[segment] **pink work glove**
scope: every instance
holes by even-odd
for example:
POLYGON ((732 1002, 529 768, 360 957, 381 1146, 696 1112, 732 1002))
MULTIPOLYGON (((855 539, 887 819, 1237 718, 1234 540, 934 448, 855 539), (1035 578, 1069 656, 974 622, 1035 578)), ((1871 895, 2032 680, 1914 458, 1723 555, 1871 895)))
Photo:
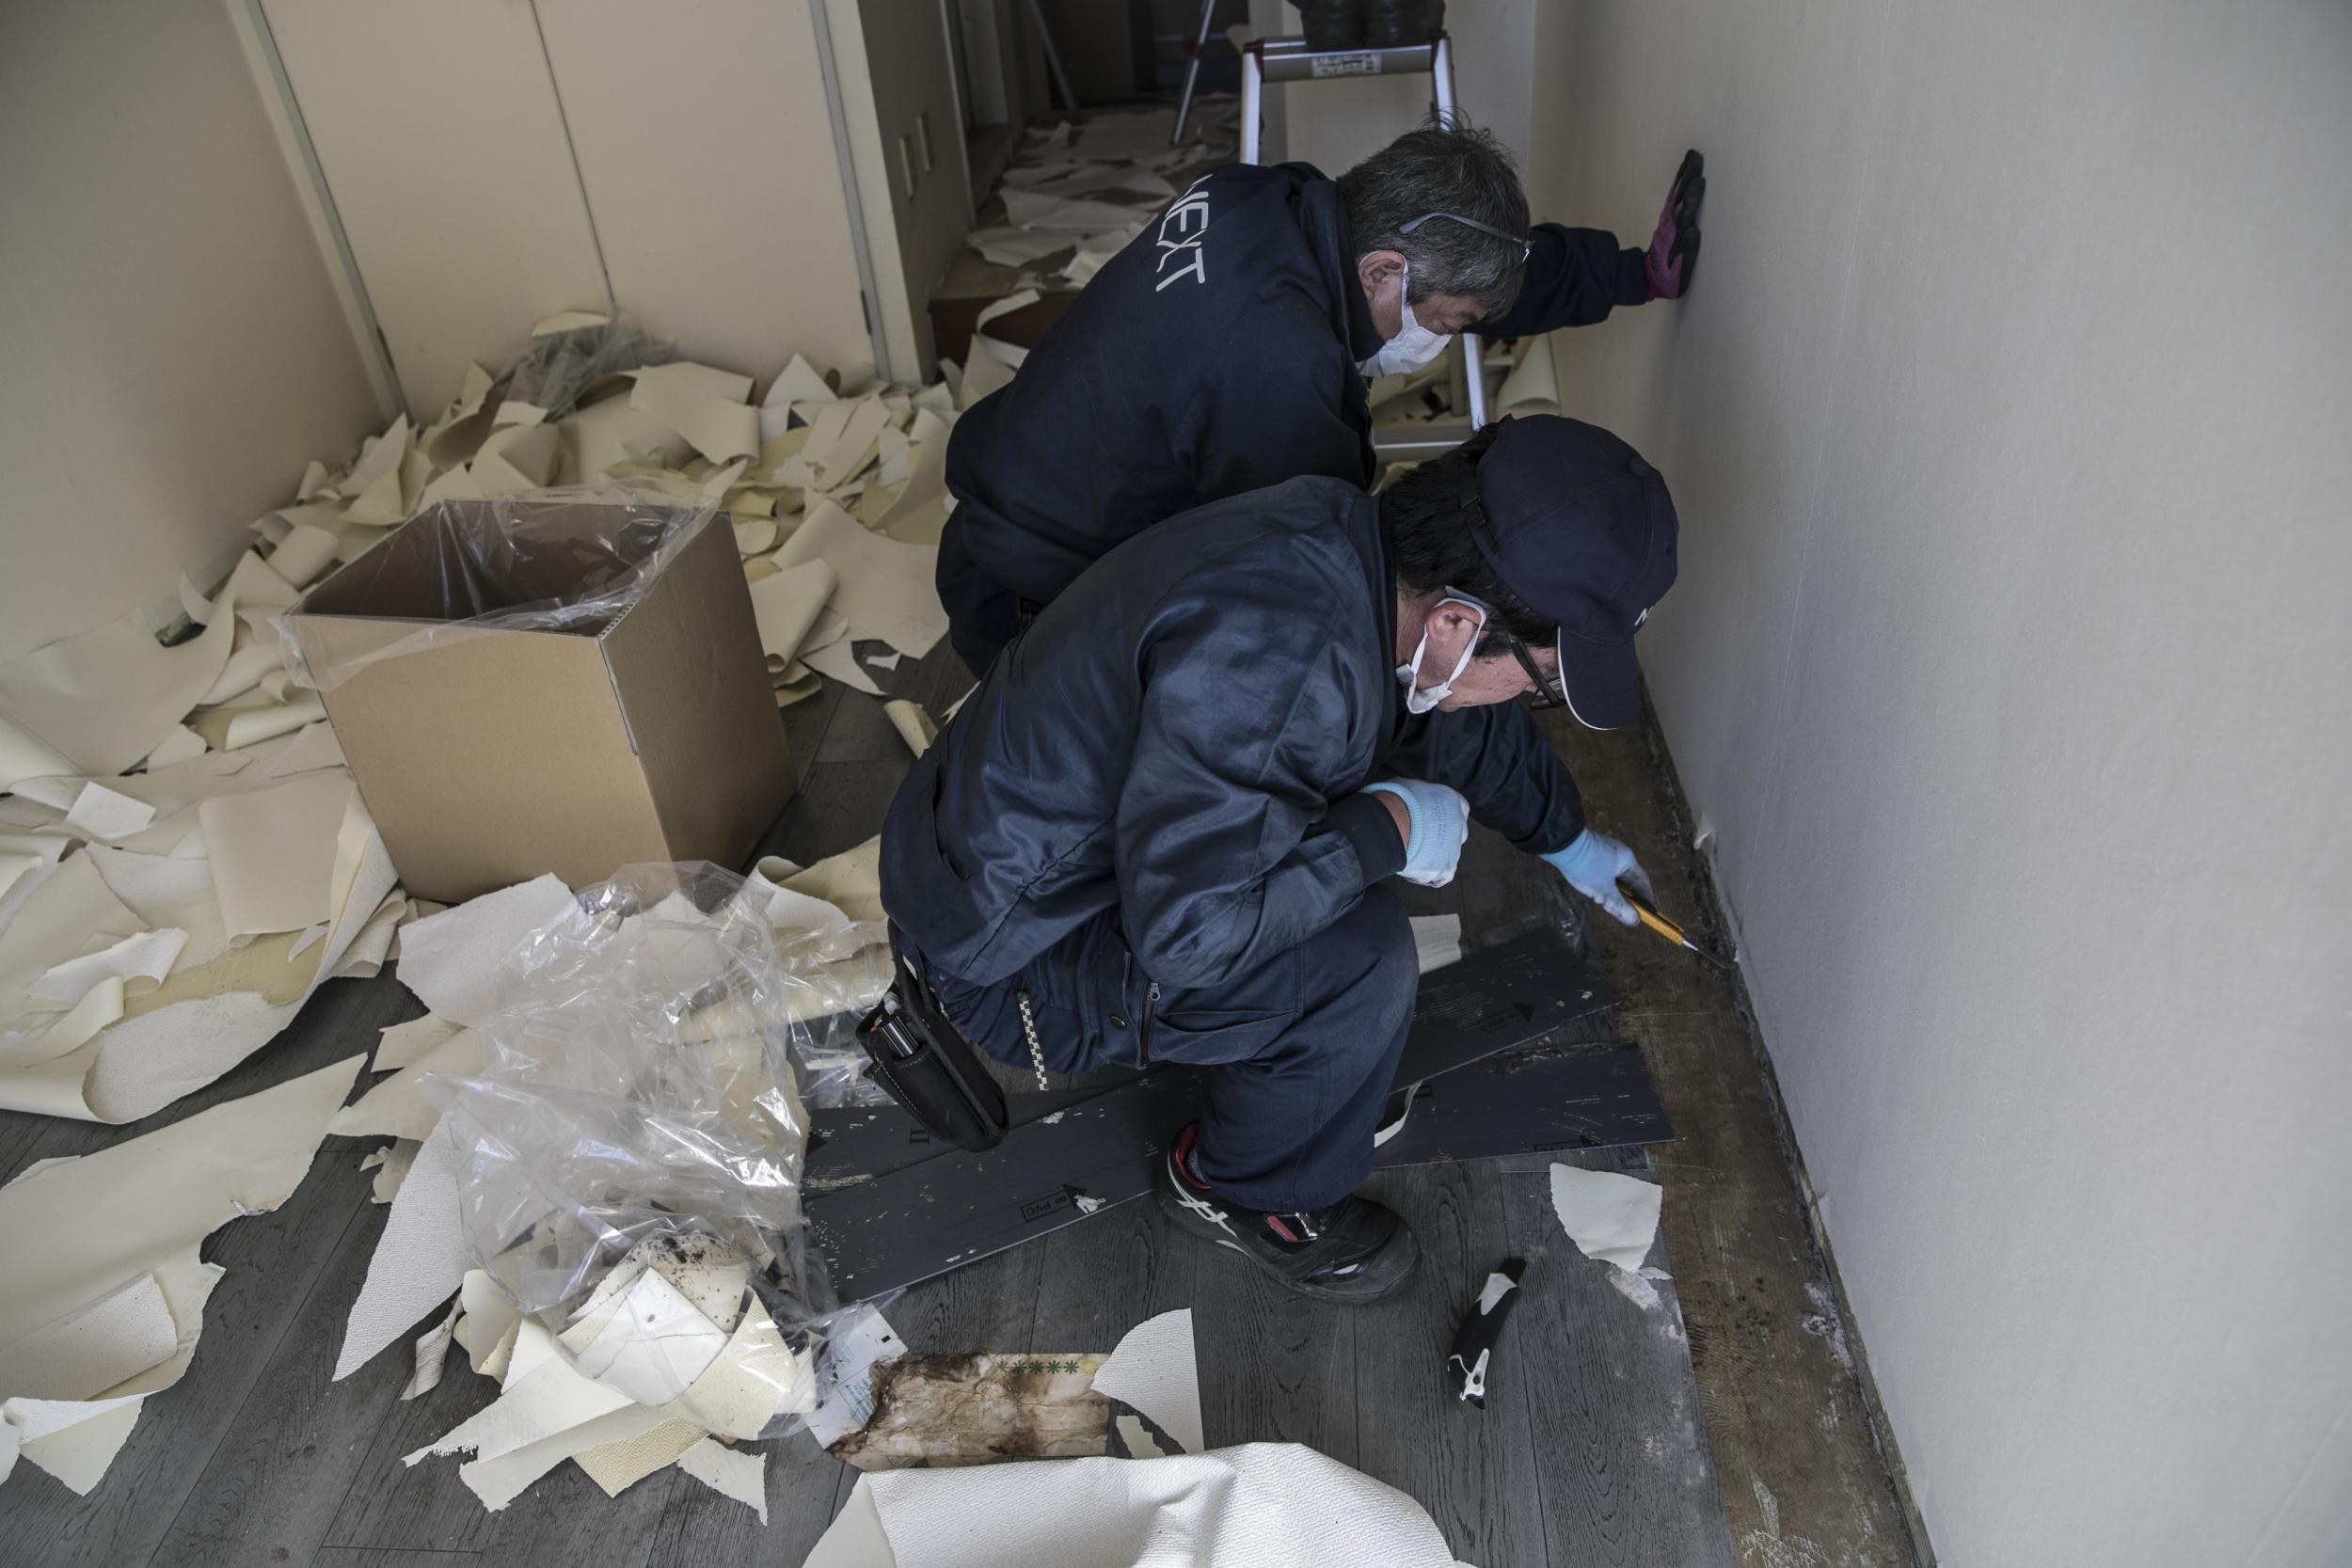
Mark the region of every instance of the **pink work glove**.
POLYGON ((1650 299, 1678 298, 1688 290, 1693 275, 1701 240, 1698 217, 1706 188, 1703 155, 1695 150, 1687 151, 1669 192, 1644 261, 1650 299))

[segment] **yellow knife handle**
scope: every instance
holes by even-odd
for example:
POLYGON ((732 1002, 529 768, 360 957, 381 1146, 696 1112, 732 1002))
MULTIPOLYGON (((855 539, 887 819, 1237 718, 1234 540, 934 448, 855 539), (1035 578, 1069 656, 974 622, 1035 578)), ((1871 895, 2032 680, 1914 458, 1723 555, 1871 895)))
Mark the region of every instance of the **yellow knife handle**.
POLYGON ((1635 910, 1640 922, 1677 946, 1688 945, 1682 930, 1674 923, 1651 910, 1636 905, 1635 910))
POLYGON ((1634 910, 1640 923, 1678 946, 1690 945, 1681 928, 1660 913, 1636 893, 1620 881, 1619 886, 1621 892, 1634 910))

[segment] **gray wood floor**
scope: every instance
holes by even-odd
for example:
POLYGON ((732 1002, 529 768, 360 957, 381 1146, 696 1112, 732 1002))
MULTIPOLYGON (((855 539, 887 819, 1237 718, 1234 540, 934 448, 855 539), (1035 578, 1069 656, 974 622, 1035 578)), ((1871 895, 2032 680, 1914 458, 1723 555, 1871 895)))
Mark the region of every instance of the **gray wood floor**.
MULTIPOLYGON (((1605 932, 1601 945, 1642 1038, 1708 1061, 1712 1080, 1653 1059, 1684 1140, 1742 1153, 1704 1242, 1677 1212, 1686 1186, 1699 1213, 1706 1179, 1658 1152, 1669 1189, 1660 1306, 1644 1309, 1574 1252, 1550 1213, 1546 1156, 1383 1174, 1375 1189, 1414 1224, 1428 1256, 1404 1299, 1354 1312, 1305 1304, 1263 1283, 1241 1262, 1164 1231, 1152 1206, 1137 1202, 908 1292, 890 1317, 916 1351, 1102 1350, 1152 1312, 1194 1308, 1208 1441, 1305 1442, 1405 1491, 1428 1508, 1459 1557, 1482 1567, 1799 1561, 1759 1544, 1750 1485, 1776 1487, 1781 1530, 1865 1547, 1823 1561, 1905 1562, 1892 1493, 1870 1448, 1851 1371, 1797 1325, 1739 1307, 1685 1327, 1677 1285, 1713 1303, 1826 1278, 1804 1243, 1751 1222, 1796 1212, 1794 1188, 1772 1146, 1766 1094, 1740 1032, 1730 986, 1693 998, 1684 961, 1605 932), (1485 1412, 1450 1401, 1438 1375, 1457 1314, 1488 1266, 1515 1253, 1532 1264, 1485 1412), (1803 1476, 1784 1475, 1770 1401, 1804 1404, 1803 1476), (1720 1487, 1709 1432, 1728 1434, 1739 1471, 1720 1487), (1826 1448, 1814 1411, 1855 1415, 1826 1448), (1712 1349, 1711 1386, 1692 1369, 1692 1343, 1712 1349)), ((343 1322, 385 1220, 358 1161, 377 1140, 329 1139, 300 1191, 277 1213, 233 1222, 205 1250, 228 1268, 190 1375, 153 1401, 109 1476, 87 1500, 24 1465, 0 1495, 0 1561, 26 1564, 332 1564, 346 1568, 468 1564, 795 1564, 821 1533, 855 1476, 801 1436, 770 1450, 770 1524, 672 1470, 612 1501, 566 1465, 498 1515, 484 1513, 447 1461, 399 1462, 488 1402, 496 1389, 455 1357, 438 1390, 402 1404, 406 1357, 391 1352, 342 1385, 327 1381, 343 1322)), ((874 833, 908 758, 874 700, 833 687, 786 714, 803 778, 767 847, 805 862, 874 833)), ((389 978, 329 984, 275 1046, 211 1088, 129 1130, 0 1115, 0 1179, 39 1158, 96 1148, 370 1046, 378 1028, 422 1011, 404 989, 389 978)), ((1480 833, 1454 885, 1416 907, 1459 909, 1471 931, 1560 901, 1550 872, 1480 833)), ((1597 768, 1656 837, 1675 831, 1667 792, 1637 736, 1597 768)), ((938 711, 965 685, 946 650, 880 678, 938 711)), ((1650 864, 1690 876, 1671 844, 1636 841, 1650 864)), ((1594 1164, 1645 1172, 1642 1155, 1603 1154, 1594 1164)))

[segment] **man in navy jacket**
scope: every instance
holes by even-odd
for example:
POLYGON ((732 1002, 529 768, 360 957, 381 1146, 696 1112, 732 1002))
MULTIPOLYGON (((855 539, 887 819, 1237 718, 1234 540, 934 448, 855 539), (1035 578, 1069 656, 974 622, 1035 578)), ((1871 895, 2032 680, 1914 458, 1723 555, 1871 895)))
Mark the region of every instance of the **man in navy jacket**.
POLYGON ((951 435, 946 478, 959 503, 942 536, 937 580, 957 651, 977 675, 1023 623, 1120 542, 1177 513, 1311 473, 1369 488, 1375 476, 1366 376, 1418 368, 1462 330, 1514 337, 1602 321, 1614 307, 1681 294, 1695 266, 1704 181, 1697 153, 1687 154, 1648 249, 1624 248, 1606 231, 1529 224, 1527 204, 1508 152, 1486 132, 1430 125, 1414 131, 1333 182, 1307 164, 1224 166, 1208 173, 1101 270, 1026 358, 1015 380, 965 413, 951 435))
POLYGON ((1597 728, 1629 722, 1641 710, 1633 631, 1675 578, 1677 517, 1661 479, 1619 439, 1588 424, 1543 417, 1506 420, 1371 497, 1343 479, 1303 477, 1177 515, 1114 549, 1054 601, 993 666, 896 795, 882 836, 880 880, 897 947, 966 1037, 1001 1061, 1046 1072, 1175 1061, 1212 1069, 1205 1116, 1169 1140, 1160 1197, 1181 1225, 1237 1250, 1297 1291, 1336 1302, 1375 1300, 1403 1283, 1417 1254, 1394 1212, 1356 1196, 1413 1010, 1418 967, 1407 920, 1383 879, 1447 881, 1475 816, 1629 924, 1620 877, 1646 895, 1646 879, 1625 847, 1589 829, 1573 782, 1521 698, 1565 705, 1597 728))

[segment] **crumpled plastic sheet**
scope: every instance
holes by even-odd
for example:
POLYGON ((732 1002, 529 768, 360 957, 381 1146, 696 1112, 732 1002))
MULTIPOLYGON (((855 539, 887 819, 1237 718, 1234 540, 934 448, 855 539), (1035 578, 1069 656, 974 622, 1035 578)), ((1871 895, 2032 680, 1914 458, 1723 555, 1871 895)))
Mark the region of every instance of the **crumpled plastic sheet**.
POLYGON ((485 1020, 482 1073, 423 1081, 463 1152, 458 1207, 472 1258, 528 1311, 559 1332, 614 1266, 650 1239, 720 1243, 752 1262, 753 1285, 783 1327, 804 1326, 833 1305, 803 1244, 801 1175, 807 1128, 792 1062, 794 986, 757 901, 742 897, 743 880, 708 863, 633 866, 579 894, 572 908, 509 955, 501 967, 501 1006, 485 1020))
POLYGON ((870 1060, 856 1037, 857 1025, 889 986, 894 959, 885 927, 879 923, 858 923, 795 937, 779 932, 787 963, 800 988, 793 1006, 806 1028, 793 1045, 802 1070, 801 1088, 807 1106, 820 1109, 893 1103, 886 1090, 869 1076, 870 1060))
POLYGON ((669 362, 675 356, 673 347, 638 330, 617 316, 609 321, 540 335, 499 373, 506 400, 522 402, 545 410, 550 420, 571 411, 586 389, 606 375, 669 362))

